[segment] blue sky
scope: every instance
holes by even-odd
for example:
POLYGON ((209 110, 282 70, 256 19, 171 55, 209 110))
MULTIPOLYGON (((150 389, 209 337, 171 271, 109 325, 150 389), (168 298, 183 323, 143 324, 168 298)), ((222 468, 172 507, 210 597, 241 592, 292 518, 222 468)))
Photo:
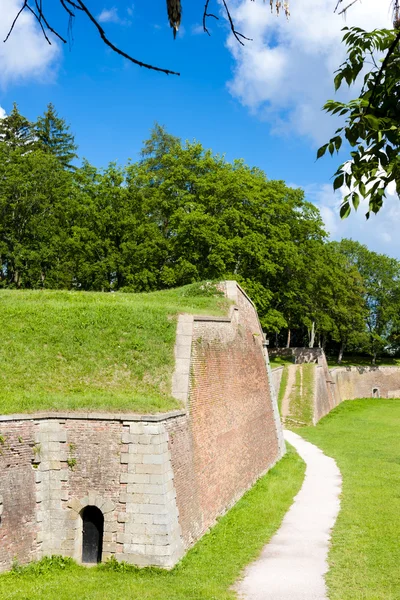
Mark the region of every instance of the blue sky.
MULTIPOLYGON (((55 44, 49 49, 28 14, 18 25, 10 41, 0 49, 0 105, 7 113, 15 100, 27 118, 35 119, 51 101, 75 134, 81 156, 100 167, 114 160, 124 163, 128 158, 136 159, 142 143, 155 121, 165 125, 170 132, 185 139, 197 139, 216 152, 225 154, 228 160, 240 158, 265 170, 268 176, 304 188, 309 199, 317 204, 333 237, 352 236, 376 250, 400 257, 400 246, 394 225, 400 216, 400 204, 397 198, 390 198, 383 214, 366 224, 362 212, 343 223, 337 217, 340 193, 335 197, 331 191, 330 178, 342 157, 315 162, 316 150, 337 127, 320 109, 325 99, 333 96, 332 73, 344 56, 340 42, 342 22, 334 16, 327 0, 302 0, 302 12, 295 12, 299 4, 293 5, 291 19, 277 18, 269 12, 269 3, 232 0, 231 5, 239 30, 255 39, 242 48, 231 38, 216 1, 213 10, 221 16, 220 23, 210 20, 211 38, 199 31, 204 2, 183 0, 183 24, 175 42, 166 20, 165 0, 153 0, 149 9, 149 2, 103 1, 87 0, 97 17, 102 13, 103 25, 110 39, 138 59, 181 72, 180 78, 142 69, 129 63, 106 48, 83 15, 77 16, 73 28, 73 43, 65 47, 55 44)), ((352 18, 364 27, 388 24, 389 13, 376 7, 376 0, 364 0, 362 9, 357 7, 352 18)), ((67 35, 67 20, 51 0, 43 1, 48 7, 48 17, 61 33, 67 35)), ((20 2, 16 0, 0 0, 4 14, 0 30, 2 37, 20 2)))

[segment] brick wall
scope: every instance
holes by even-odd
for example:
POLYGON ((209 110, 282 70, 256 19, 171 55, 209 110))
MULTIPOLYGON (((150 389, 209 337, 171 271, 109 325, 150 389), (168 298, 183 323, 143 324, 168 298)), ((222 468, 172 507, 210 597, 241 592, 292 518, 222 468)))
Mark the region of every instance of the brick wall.
POLYGON ((0 524, 0 569, 9 569, 15 556, 21 563, 25 563, 37 557, 37 531, 35 485, 35 476, 36 472, 32 465, 34 441, 34 427, 32 422, 11 421, 0 423, 0 491, 1 509, 0 524))
POLYGON ((264 339, 254 306, 235 282, 225 282, 224 289, 233 302, 229 317, 197 317, 182 315, 178 323, 173 393, 187 403, 185 410, 162 415, 63 414, 45 413, 23 417, 0 417, 0 459, 0 570, 8 569, 15 555, 21 563, 53 553, 71 556, 80 562, 82 556, 82 511, 87 506, 96 506, 104 515, 103 561, 111 556, 139 565, 173 566, 190 546, 283 454, 284 446, 275 397, 271 392, 268 361, 263 344, 264 339))
POLYGON ((211 319, 193 318, 190 384, 188 402, 188 420, 170 425, 170 443, 175 485, 183 539, 186 549, 215 522, 217 517, 226 511, 280 456, 277 427, 271 399, 263 346, 263 336, 255 309, 241 289, 234 284, 236 308, 229 319, 211 319))
POLYGON ((377 367, 370 366, 366 367, 340 367, 331 369, 330 373, 337 387, 341 401, 358 398, 369 398, 373 396, 373 388, 379 389, 379 396, 383 398, 392 397, 396 395, 400 390, 400 368, 396 367, 377 367))

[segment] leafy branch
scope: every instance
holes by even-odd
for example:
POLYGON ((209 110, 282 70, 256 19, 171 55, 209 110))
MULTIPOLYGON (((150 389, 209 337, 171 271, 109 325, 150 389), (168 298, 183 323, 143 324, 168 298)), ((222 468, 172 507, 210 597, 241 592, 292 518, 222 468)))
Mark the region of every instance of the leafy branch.
POLYGON ((349 87, 355 83, 362 74, 367 61, 372 60, 373 68, 363 75, 363 84, 359 97, 346 103, 330 100, 324 105, 324 110, 331 114, 345 117, 345 125, 337 130, 332 138, 318 150, 317 158, 321 158, 327 151, 332 155, 340 149, 345 138, 353 149, 350 153, 351 159, 340 165, 334 176, 333 186, 335 191, 345 185, 349 191, 344 198, 340 211, 341 218, 345 218, 351 213, 351 207, 357 209, 362 198, 368 201, 369 208, 366 214, 368 219, 371 212, 376 213, 381 209, 389 185, 393 183, 400 195, 400 132, 399 125, 400 103, 399 95, 400 87, 400 30, 375 30, 370 32, 354 27, 345 29, 343 40, 347 47, 348 58, 337 71, 333 82, 337 91, 345 81, 349 87), (383 56, 379 64, 375 59, 377 54, 383 56))

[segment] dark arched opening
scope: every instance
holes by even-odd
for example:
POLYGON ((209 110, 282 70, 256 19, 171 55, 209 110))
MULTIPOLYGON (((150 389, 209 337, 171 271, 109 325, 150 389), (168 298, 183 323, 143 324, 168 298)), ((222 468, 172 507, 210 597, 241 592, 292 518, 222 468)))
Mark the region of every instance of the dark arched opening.
POLYGON ((103 541, 104 521, 104 517, 101 511, 96 506, 86 506, 82 512, 83 529, 82 552, 82 563, 97 563, 101 562, 103 541))

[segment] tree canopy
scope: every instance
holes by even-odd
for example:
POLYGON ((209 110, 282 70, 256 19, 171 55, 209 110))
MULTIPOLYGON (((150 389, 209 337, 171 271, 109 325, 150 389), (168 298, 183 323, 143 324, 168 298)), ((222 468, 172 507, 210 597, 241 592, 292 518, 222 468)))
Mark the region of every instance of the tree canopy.
MULTIPOLYGON (((303 190, 291 188, 282 181, 269 180, 264 172, 239 160, 229 163, 224 157, 204 148, 199 141, 182 141, 157 124, 143 145, 140 159, 123 166, 112 163, 100 170, 86 161, 72 169, 68 161, 60 160, 59 145, 38 143, 37 128, 51 109, 29 127, 34 142, 27 152, 26 142, 19 144, 19 129, 12 135, 0 138, 0 288, 55 289, 132 292, 159 290, 205 280, 237 279, 255 301, 263 327, 274 345, 320 345, 342 354, 345 348, 368 352, 372 358, 383 352, 396 351, 399 339, 398 332, 400 262, 372 252, 355 242, 329 242, 317 207, 306 200, 303 190)), ((62 119, 58 117, 72 149, 76 147, 73 137, 62 119)), ((15 105, 14 116, 26 123, 15 105)))

